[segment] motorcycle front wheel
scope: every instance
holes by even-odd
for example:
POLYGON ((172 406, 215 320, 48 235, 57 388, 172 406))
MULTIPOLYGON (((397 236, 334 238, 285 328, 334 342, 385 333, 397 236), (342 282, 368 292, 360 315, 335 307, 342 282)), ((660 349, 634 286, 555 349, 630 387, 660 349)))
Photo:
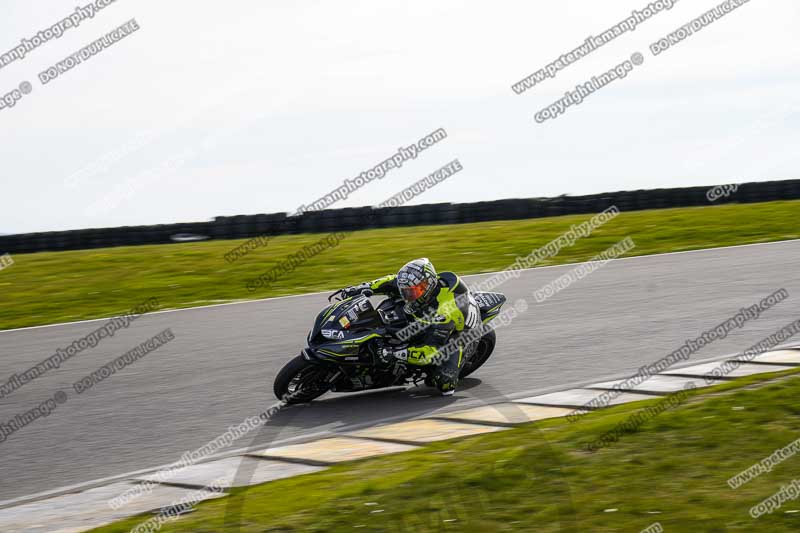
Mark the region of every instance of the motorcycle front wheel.
POLYGON ((274 394, 280 400, 284 401, 288 404, 303 403, 309 402, 319 397, 330 389, 325 379, 328 373, 327 369, 305 359, 302 355, 298 355, 286 364, 276 376, 274 384, 274 394))

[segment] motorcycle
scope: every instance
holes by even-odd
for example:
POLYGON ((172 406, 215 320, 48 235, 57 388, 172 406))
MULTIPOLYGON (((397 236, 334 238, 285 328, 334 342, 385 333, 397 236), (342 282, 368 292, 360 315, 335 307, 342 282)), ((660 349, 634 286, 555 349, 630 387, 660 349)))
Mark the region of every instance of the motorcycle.
MULTIPOLYGON (((280 370, 274 381, 274 395, 285 403, 302 403, 309 402, 328 392, 351 392, 429 382, 435 366, 418 366, 399 361, 385 363, 377 356, 381 347, 413 342, 416 338, 426 335, 423 327, 415 331, 403 309, 404 301, 399 298, 386 298, 375 309, 367 294, 346 297, 341 289, 328 296, 329 305, 319 313, 307 338, 307 347, 280 370), (409 339, 397 334, 402 331, 413 333, 409 339)), ((470 295, 480 314, 479 335, 477 339, 462 343, 463 357, 459 375, 460 380, 473 373, 485 363, 495 348, 496 334, 487 324, 499 314, 506 297, 501 293, 477 292, 470 295)))

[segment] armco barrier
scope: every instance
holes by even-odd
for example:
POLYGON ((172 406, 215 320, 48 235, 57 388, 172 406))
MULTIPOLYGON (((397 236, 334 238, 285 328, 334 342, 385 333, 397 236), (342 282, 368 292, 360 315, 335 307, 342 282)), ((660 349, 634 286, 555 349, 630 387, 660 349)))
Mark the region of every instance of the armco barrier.
POLYGON ((712 186, 615 192, 581 196, 564 196, 549 198, 510 199, 458 204, 443 203, 375 209, 368 207, 346 208, 307 213, 294 217, 281 213, 216 217, 213 221, 159 225, 76 230, 0 236, 0 253, 25 253, 87 249, 118 246, 173 243, 178 234, 199 236, 211 239, 233 239, 267 235, 348 231, 360 229, 524 219, 563 215, 597 213, 615 204, 622 211, 668 208, 800 199, 800 179, 740 184, 736 193, 710 203, 705 195, 712 186))

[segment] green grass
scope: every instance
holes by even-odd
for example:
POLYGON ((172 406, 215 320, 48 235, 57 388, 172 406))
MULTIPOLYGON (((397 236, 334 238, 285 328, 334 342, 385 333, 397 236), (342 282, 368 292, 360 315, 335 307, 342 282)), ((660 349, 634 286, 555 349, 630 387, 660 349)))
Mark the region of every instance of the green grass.
MULTIPOLYGON (((219 532, 438 531, 637 532, 658 521, 666 531, 720 532, 731 531, 797 531, 800 527, 800 512, 800 500, 790 501, 771 514, 752 520, 747 511, 800 475, 800 457, 792 457, 736 490, 728 488, 727 479, 800 437, 800 381, 797 369, 768 378, 756 377, 690 393, 688 400, 645 423, 638 431, 624 435, 617 443, 590 454, 584 446, 636 411, 658 400, 620 406, 587 415, 573 424, 562 418, 526 425, 503 432, 430 445, 416 451, 340 465, 326 471, 233 491, 230 497, 200 504, 195 512, 164 526, 161 532, 219 532)), ((142 516, 93 531, 105 533, 125 532, 148 517, 142 516)))
MULTIPOLYGON (((337 247, 322 253, 268 287, 250 293, 244 283, 304 246, 320 239, 321 235, 279 236, 231 265, 222 256, 243 241, 215 241, 152 246, 123 247, 80 251, 13 255, 16 264, 0 272, 0 329, 112 316, 127 310, 150 297, 157 297, 164 308, 181 308, 239 300, 334 289, 396 271, 406 260, 427 255, 440 270, 451 270, 464 274, 494 271, 508 267, 518 255, 525 255, 560 235, 572 225, 589 219, 584 215, 525 220, 370 230, 352 233, 337 247)), ((637 246, 629 255, 639 255, 799 238, 800 201, 657 210, 625 213, 541 265, 583 261, 629 235, 637 246)))

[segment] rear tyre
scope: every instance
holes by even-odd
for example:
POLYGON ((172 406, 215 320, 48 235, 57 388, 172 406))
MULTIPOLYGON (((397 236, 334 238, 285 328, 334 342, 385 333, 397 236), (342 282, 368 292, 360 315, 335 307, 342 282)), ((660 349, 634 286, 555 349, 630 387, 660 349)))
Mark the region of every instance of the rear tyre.
POLYGON ((459 379, 462 379, 474 372, 486 362, 494 350, 496 342, 496 332, 492 330, 481 338, 471 358, 464 364, 459 373, 459 379))
POLYGON ((310 402, 322 395, 330 389, 325 381, 327 374, 325 367, 315 364, 305 359, 302 355, 298 355, 287 363, 276 376, 274 384, 274 393, 277 398, 289 404, 310 402))

